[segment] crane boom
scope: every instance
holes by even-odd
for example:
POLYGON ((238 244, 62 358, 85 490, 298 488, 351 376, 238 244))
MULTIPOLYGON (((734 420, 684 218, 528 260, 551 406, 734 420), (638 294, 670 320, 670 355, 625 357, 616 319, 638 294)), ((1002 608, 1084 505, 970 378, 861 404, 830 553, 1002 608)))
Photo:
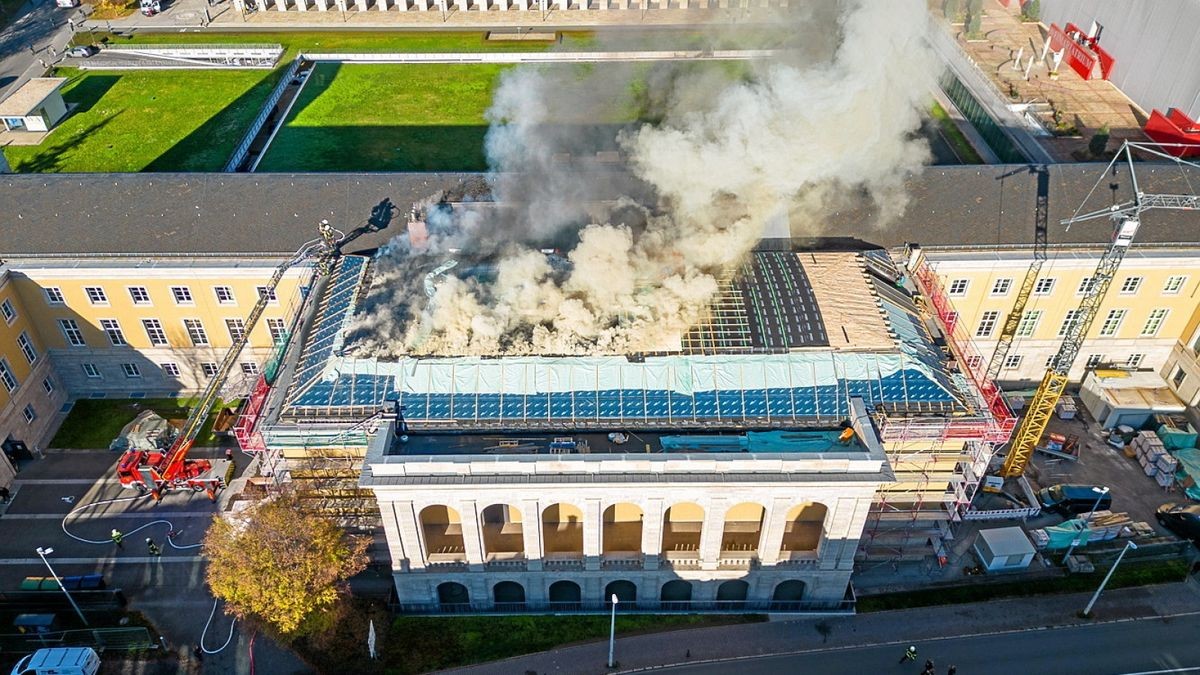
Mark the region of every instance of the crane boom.
POLYGON ((234 341, 193 407, 179 434, 163 454, 138 450, 128 450, 118 464, 118 476, 124 486, 148 489, 158 499, 166 489, 179 488, 207 491, 214 499, 216 490, 223 486, 223 476, 201 476, 211 468, 211 463, 206 460, 188 460, 187 455, 208 417, 221 389, 247 343, 254 328, 262 316, 284 275, 294 266, 310 258, 318 257, 318 274, 327 273, 329 259, 336 254, 338 243, 333 235, 335 231, 325 220, 319 227, 321 238, 307 243, 292 257, 278 266, 244 321, 244 327, 240 336, 234 341))
MULTIPOLYGON (((1056 406, 1068 383, 1069 373, 1120 265, 1136 236, 1142 212, 1155 209, 1200 210, 1200 195, 1155 194, 1143 193, 1137 185, 1132 148, 1146 149, 1143 144, 1126 141, 1106 169, 1105 174, 1123 157, 1127 162, 1134 188, 1134 199, 1105 209, 1076 215, 1061 222, 1069 227, 1072 223, 1105 217, 1114 220, 1114 230, 1111 242, 1099 261, 1090 281, 1090 285, 1081 301, 1058 351, 1052 359, 1023 419, 1015 432, 1001 472, 1002 477, 1016 477, 1022 475, 1033 452, 1045 431, 1056 406)), ((1150 153, 1166 157, 1181 164, 1197 165, 1150 149, 1150 153)))

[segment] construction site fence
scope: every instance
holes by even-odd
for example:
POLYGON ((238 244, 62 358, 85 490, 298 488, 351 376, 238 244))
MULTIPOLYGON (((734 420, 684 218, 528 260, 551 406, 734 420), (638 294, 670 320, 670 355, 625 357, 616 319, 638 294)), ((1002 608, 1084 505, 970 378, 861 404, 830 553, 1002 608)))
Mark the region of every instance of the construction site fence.
POLYGON ((1042 510, 1038 507, 1025 507, 1027 508, 988 510, 976 510, 968 511, 962 514, 962 519, 966 521, 987 521, 1010 520, 1023 520, 1029 518, 1037 517, 1042 510))
POLYGON ((0 652, 30 652, 45 648, 80 647, 89 647, 99 650, 112 650, 129 651, 159 648, 159 644, 145 627, 125 627, 123 628, 102 628, 70 630, 41 633, 8 634, 0 635, 0 652))
MULTIPOLYGON (((1143 541, 1136 539, 1137 549, 1132 548, 1126 552, 1122 563, 1139 560, 1146 561, 1181 559, 1193 561, 1200 557, 1200 553, 1191 542, 1172 538, 1160 538, 1143 541)), ((1085 547, 1077 549, 1076 554, 1086 555, 1093 564, 1106 566, 1114 563, 1126 545, 1127 539, 1120 538, 1090 543, 1085 547)))
POLYGON ((301 61, 298 57, 287 67, 275 88, 264 102, 258 115, 247 130, 242 139, 226 164, 223 171, 228 173, 235 172, 245 159, 254 140, 265 124, 276 105, 291 81, 295 76, 301 65, 301 61))

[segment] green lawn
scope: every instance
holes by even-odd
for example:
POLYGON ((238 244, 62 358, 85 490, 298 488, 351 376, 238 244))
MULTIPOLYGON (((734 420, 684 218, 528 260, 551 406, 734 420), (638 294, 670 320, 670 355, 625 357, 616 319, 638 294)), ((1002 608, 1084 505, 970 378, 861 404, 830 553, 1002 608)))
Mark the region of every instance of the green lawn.
POLYGON ((71 78, 63 91, 67 104, 77 106, 72 114, 38 146, 8 146, 4 151, 13 169, 18 172, 127 172, 150 171, 220 171, 279 77, 280 71, 82 71, 63 67, 55 74, 71 78))
POLYGON ((978 153, 950 117, 946 110, 935 101, 930 110, 931 117, 938 125, 962 163, 967 164, 983 164, 983 160, 978 153))
MULTIPOLYGON (((144 410, 150 409, 167 419, 186 419, 191 407, 199 400, 194 398, 162 399, 83 399, 76 401, 71 411, 50 443, 49 447, 79 449, 106 448, 119 434, 122 428, 144 410)), ((211 434, 217 411, 224 405, 218 402, 197 437, 196 444, 203 446, 217 445, 218 440, 211 434)))
MULTIPOLYGON (((292 646, 320 672, 386 673, 391 674, 421 673, 537 652, 566 644, 604 639, 608 636, 610 618, 606 615, 414 617, 393 618, 379 605, 359 600, 350 603, 350 608, 338 621, 334 634, 325 639, 312 642, 301 640, 292 646), (369 619, 373 620, 379 635, 379 661, 370 661, 363 646, 369 619)), ((623 615, 618 611, 616 628, 619 634, 641 633, 716 625, 763 621, 765 617, 757 615, 623 615)))

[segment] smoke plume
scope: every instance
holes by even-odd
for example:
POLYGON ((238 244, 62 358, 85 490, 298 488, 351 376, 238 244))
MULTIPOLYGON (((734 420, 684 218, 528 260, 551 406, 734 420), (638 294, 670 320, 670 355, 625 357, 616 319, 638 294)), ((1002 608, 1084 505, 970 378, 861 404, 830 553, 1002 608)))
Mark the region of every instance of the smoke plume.
POLYGON ((495 94, 486 146, 495 203, 429 211, 427 242, 399 236, 377 262, 374 282, 350 339, 357 353, 385 357, 413 354, 609 354, 672 350, 717 292, 719 280, 741 263, 768 229, 784 225, 797 234, 821 234, 821 215, 869 199, 885 220, 904 209, 902 177, 928 160, 927 143, 917 134, 933 84, 936 62, 924 40, 927 18, 922 0, 816 2, 787 16, 788 48, 772 58, 747 63, 677 62, 519 67, 504 74, 495 94))

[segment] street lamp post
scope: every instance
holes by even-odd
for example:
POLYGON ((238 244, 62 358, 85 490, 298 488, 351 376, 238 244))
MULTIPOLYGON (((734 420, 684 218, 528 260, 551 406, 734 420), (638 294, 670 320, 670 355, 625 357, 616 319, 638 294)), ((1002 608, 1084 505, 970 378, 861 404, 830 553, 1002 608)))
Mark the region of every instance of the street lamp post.
POLYGON ((607 665, 610 669, 615 667, 615 615, 617 607, 619 601, 617 596, 614 592, 611 596, 610 636, 608 659, 607 665))
POLYGON ((84 626, 90 627, 89 623, 79 607, 63 584, 61 580, 48 561, 46 557, 54 552, 54 548, 48 548, 38 547, 36 551, 60 588, 66 596, 71 605, 81 620, 84 626))
POLYGON ((1121 562, 1126 552, 1131 549, 1135 550, 1139 547, 1131 540, 1129 540, 1106 575, 1102 582, 1091 598, 1081 615, 1084 619, 1090 617, 1092 609, 1113 574, 1121 562))
MULTIPOLYGON (((1092 491, 1098 495, 1090 511, 1084 520, 1085 527, 1090 524, 1091 519, 1098 507, 1101 500, 1110 490, 1107 486, 1100 488, 1093 486, 1092 491)), ((1082 531, 1073 539, 1072 543, 1063 559, 1061 564, 1065 565, 1073 552, 1079 543, 1082 534, 1082 531)))

